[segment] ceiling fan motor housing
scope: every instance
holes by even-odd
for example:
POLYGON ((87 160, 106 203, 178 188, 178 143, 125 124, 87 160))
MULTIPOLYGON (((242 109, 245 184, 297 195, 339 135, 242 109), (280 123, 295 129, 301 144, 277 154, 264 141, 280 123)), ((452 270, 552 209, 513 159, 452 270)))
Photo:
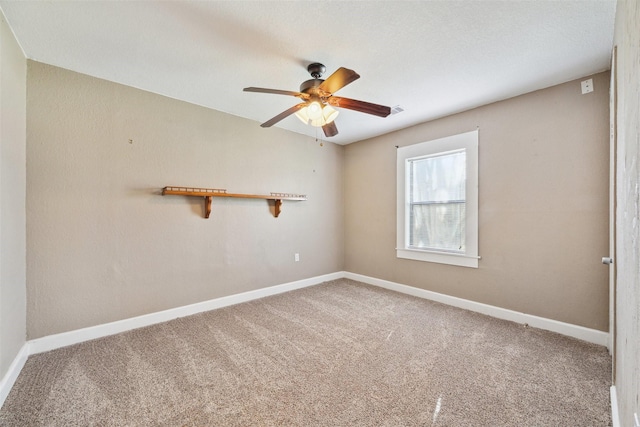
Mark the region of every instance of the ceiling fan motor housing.
POLYGON ((324 80, 323 79, 313 78, 315 79, 311 79, 304 82, 300 85, 300 92, 308 94, 314 96, 319 96, 318 89, 318 88, 322 82, 323 84, 324 80))
POLYGON ((313 78, 304 82, 300 85, 300 92, 316 97, 321 97, 322 94, 319 93, 318 88, 324 81, 324 79, 319 79, 326 70, 326 68, 323 64, 319 63, 311 63, 307 68, 308 72, 310 73, 313 78))

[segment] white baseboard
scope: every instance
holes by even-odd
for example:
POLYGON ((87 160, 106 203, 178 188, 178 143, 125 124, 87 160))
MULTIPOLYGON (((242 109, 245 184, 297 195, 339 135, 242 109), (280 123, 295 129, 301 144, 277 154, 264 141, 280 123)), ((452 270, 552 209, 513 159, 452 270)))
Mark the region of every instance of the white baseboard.
POLYGON ((17 378, 25 364, 29 354, 29 347, 26 342, 21 348, 11 364, 7 372, 0 382, 0 406, 1 408, 17 378))
MULTIPOLYGON (((141 316, 72 331, 47 336, 29 341, 23 346, 0 383, 0 405, 3 403, 26 361, 29 355, 35 354, 155 324, 178 318, 258 299, 342 278, 346 278, 426 299, 477 312, 498 318, 531 325, 531 326, 555 332, 600 345, 606 346, 609 338, 608 333, 497 307, 371 277, 348 272, 341 271, 333 273, 215 299, 141 316)), ((612 387, 612 403, 615 398, 615 388, 612 387)), ((617 405, 615 414, 617 418, 617 405)))
POLYGON ((618 409, 617 396, 616 387, 611 385, 610 390, 611 407, 612 425, 614 427, 621 427, 618 409))
POLYGON ((435 301, 502 319, 512 321, 555 332, 600 345, 606 346, 609 338, 608 333, 540 317, 493 306, 384 280, 353 273, 341 271, 333 273, 219 298, 136 317, 39 338, 28 342, 28 355, 35 354, 114 334, 171 320, 177 318, 253 300, 289 291, 319 284, 326 281, 347 278, 407 294, 435 301))
POLYGON ((28 341, 29 355, 44 352, 90 340, 107 336, 187 316, 265 297, 289 291, 319 284, 323 282, 338 279, 344 277, 343 271, 301 280, 210 300, 127 319, 43 337, 28 341))
POLYGON ((345 271, 345 278, 354 280, 430 300, 465 309, 498 318, 532 326, 536 328, 547 330, 565 335, 603 346, 607 346, 609 338, 608 333, 579 326, 502 308, 417 288, 397 283, 345 271))

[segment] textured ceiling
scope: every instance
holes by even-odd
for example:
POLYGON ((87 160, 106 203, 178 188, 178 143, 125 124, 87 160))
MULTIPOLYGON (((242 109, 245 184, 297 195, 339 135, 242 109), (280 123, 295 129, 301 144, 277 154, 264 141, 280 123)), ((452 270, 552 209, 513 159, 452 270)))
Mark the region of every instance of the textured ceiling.
MULTIPOLYGON (((242 92, 243 87, 254 86, 297 91, 301 82, 310 78, 305 67, 312 62, 322 62, 327 68, 324 78, 341 66, 355 70, 362 77, 336 93, 342 96, 405 109, 385 119, 342 109, 336 122, 340 133, 329 140, 343 145, 608 69, 613 37, 615 0, 455 1, 143 1, 0 1, 0 7, 28 58, 179 99, 256 121, 256 126, 297 103, 298 99, 289 96, 242 92)), ((305 126, 292 115, 275 126, 324 139, 321 129, 305 126)))

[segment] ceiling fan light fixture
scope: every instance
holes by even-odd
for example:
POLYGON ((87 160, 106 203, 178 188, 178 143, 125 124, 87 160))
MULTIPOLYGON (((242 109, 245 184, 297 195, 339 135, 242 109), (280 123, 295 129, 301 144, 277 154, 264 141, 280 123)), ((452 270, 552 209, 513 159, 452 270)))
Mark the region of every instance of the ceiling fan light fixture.
POLYGON ((339 112, 328 105, 323 106, 319 101, 312 101, 306 106, 298 110, 295 114, 304 124, 310 125, 316 127, 321 127, 335 120, 339 112))
POLYGON ((316 120, 321 119, 323 116, 323 112, 322 105, 317 101, 313 101, 308 104, 306 108, 309 119, 313 121, 316 120))
POLYGON ((324 124, 328 124, 334 121, 338 115, 339 113, 338 111, 334 109, 329 105, 325 105, 323 109, 322 113, 324 120, 324 124))
POLYGON ((302 107, 304 108, 300 108, 295 114, 304 124, 309 124, 309 118, 307 110, 307 107, 302 107))
POLYGON ((309 121, 309 124, 312 126, 317 127, 321 127, 325 125, 326 123, 323 117, 321 115, 318 119, 314 119, 309 121))

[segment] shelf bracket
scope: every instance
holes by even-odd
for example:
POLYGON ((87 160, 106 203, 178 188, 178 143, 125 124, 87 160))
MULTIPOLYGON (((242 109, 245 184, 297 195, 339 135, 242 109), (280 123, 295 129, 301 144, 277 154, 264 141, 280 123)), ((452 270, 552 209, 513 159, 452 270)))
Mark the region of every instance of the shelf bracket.
POLYGON ((209 218, 212 208, 212 196, 206 196, 204 197, 205 201, 205 218, 209 218))
POLYGON ((274 217, 278 217, 281 211, 282 201, 282 199, 274 199, 275 204, 274 205, 274 217))

